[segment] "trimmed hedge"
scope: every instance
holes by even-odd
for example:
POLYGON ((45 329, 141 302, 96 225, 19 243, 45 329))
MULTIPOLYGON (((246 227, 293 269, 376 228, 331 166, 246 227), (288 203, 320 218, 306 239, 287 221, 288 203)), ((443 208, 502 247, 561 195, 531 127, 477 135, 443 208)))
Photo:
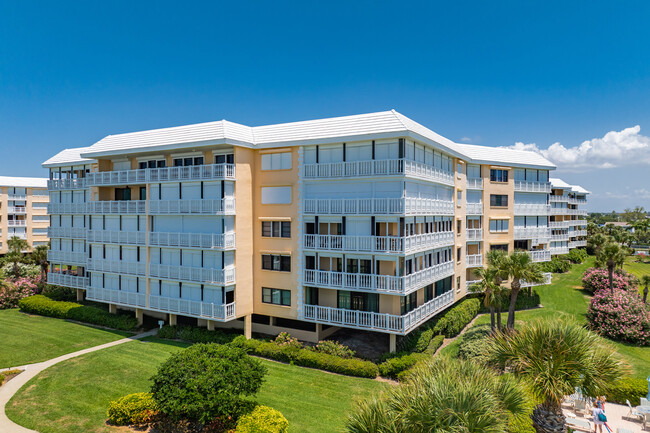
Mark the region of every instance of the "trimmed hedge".
POLYGON ((115 315, 96 307, 90 306, 85 306, 74 302, 56 301, 42 295, 34 295, 20 300, 19 305, 21 311, 28 313, 77 321, 106 327, 115 329, 128 331, 135 330, 138 326, 137 320, 133 317, 125 315, 115 315))
POLYGON ((475 298, 470 298, 462 301, 457 305, 445 313, 437 322, 433 328, 434 334, 441 334, 448 338, 452 338, 459 334, 465 326, 471 322, 481 309, 481 302, 475 298))
POLYGON ((550 261, 545 262, 537 264, 543 272, 562 273, 568 272, 571 268, 572 264, 567 255, 557 255, 552 257, 550 261))
POLYGON ((76 290, 72 288, 55 285, 46 284, 41 293, 41 294, 53 300, 58 301, 65 301, 72 302, 76 300, 76 290))
MULTIPOLYGON (((537 291, 533 288, 524 288, 519 292, 515 306, 515 310, 524 310, 538 307, 541 302, 540 297, 537 291)), ((501 305, 501 312, 507 312, 509 307, 510 299, 509 297, 503 297, 501 305)), ((479 300, 481 300, 481 313, 488 313, 489 309, 485 307, 482 303, 482 298, 478 297, 479 300)))
POLYGON ((157 411, 157 406, 151 393, 141 392, 127 395, 116 400, 110 402, 107 412, 107 416, 110 423, 117 426, 136 425, 138 426, 147 424, 151 421, 152 417, 157 411))
POLYGON ((210 331, 205 328, 201 328, 189 326, 174 326, 166 325, 158 330, 158 338, 183 340, 195 343, 209 343, 226 344, 231 342, 237 337, 241 335, 235 332, 227 332, 223 330, 218 330, 210 331))
POLYGON ((238 421, 236 429, 236 433, 287 433, 288 431, 289 423, 280 411, 274 409, 269 407, 260 405, 258 406, 250 413, 241 417, 238 421))
POLYGON ((395 357, 388 359, 379 365, 379 371, 381 376, 396 379, 400 379, 402 373, 414 368, 417 364, 430 358, 442 344, 445 336, 437 335, 430 340, 426 349, 420 353, 399 352, 395 357))
POLYGON ((636 406, 640 405, 640 398, 645 397, 648 391, 648 383, 646 379, 633 378, 627 377, 628 378, 623 378, 615 382, 605 394, 608 402, 616 403, 626 405, 626 400, 629 400, 632 406, 636 406))

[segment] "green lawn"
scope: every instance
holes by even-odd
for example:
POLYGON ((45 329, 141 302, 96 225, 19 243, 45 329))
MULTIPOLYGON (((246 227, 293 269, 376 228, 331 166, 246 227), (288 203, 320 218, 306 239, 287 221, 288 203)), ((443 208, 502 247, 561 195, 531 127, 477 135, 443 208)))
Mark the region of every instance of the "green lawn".
MULTIPOLYGON (((626 260, 624 267, 625 270, 633 274, 638 278, 640 278, 644 275, 650 275, 650 259, 646 259, 646 261, 640 263, 636 262, 636 256, 629 256, 626 260)), ((642 294, 644 286, 640 285, 639 288, 640 293, 642 294)))
MULTIPOLYGON (((173 352, 185 345, 156 339, 151 339, 143 342, 135 341, 99 351, 66 361, 46 370, 33 379, 17 393, 7 406, 7 413, 10 419, 28 428, 36 429, 42 433, 63 433, 110 432, 123 431, 104 424, 106 409, 110 401, 128 393, 147 391, 150 385, 149 378, 155 373, 157 366, 173 352)), ((387 385, 377 381, 330 374, 315 370, 262 360, 269 372, 256 401, 280 410, 289 421, 291 432, 334 432, 342 430, 345 418, 351 407, 355 398, 380 392, 387 385)))
MULTIPOLYGON (((573 266, 570 272, 563 274, 553 274, 552 284, 547 286, 540 286, 536 288, 540 298, 543 308, 518 312, 516 313, 517 323, 543 318, 572 317, 580 323, 586 323, 586 313, 590 297, 588 293, 581 291, 581 281, 582 275, 587 268, 593 266, 594 258, 590 257, 584 264, 573 266)), ((615 349, 631 366, 635 377, 646 378, 650 375, 650 347, 639 347, 607 340, 615 349)), ((458 351, 458 339, 443 349, 442 353, 447 356, 456 356, 458 351)), ((490 320, 489 315, 483 315, 476 320, 475 324, 489 324, 490 320)), ((502 320, 504 324, 507 318, 505 313, 502 320)))
POLYGON ((0 350, 0 368, 16 366, 38 362, 60 356, 64 354, 113 341, 132 334, 116 331, 106 330, 69 322, 63 320, 34 315, 28 315, 20 312, 16 309, 0 310, 0 332, 2 336, 2 350, 0 350))

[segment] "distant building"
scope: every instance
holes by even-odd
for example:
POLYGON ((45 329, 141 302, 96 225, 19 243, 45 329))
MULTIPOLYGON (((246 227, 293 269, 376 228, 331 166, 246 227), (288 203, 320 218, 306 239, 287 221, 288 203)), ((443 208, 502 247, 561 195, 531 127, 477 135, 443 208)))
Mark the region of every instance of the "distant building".
POLYGON ((49 218, 47 214, 47 205, 49 201, 46 178, 14 177, 0 176, 0 254, 7 254, 7 241, 14 236, 26 240, 31 248, 40 245, 46 245, 48 241, 49 218))

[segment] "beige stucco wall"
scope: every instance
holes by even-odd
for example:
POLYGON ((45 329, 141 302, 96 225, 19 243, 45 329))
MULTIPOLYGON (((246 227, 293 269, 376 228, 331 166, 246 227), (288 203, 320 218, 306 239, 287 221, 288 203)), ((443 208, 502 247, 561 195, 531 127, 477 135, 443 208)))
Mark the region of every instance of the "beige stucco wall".
POLYGON ((514 245, 514 180, 513 169, 506 167, 498 166, 482 165, 482 173, 484 188, 483 196, 484 208, 483 230, 484 244, 484 254, 490 250, 490 245, 495 244, 508 244, 508 252, 513 251, 514 245), (509 219, 509 227, 508 232, 499 233, 495 232, 490 232, 490 219, 509 219), (490 182, 490 168, 504 169, 508 169, 508 182, 490 182), (508 195, 508 207, 494 207, 490 206, 490 194, 508 195))
MULTIPOLYGON (((49 221, 33 221, 33 216, 38 215, 47 216, 47 207, 33 209, 33 203, 49 203, 49 196, 34 196, 33 192, 35 188, 29 187, 26 190, 26 199, 25 201, 26 213, 20 217, 26 219, 26 240, 32 248, 34 242, 48 242, 47 234, 33 234, 33 228, 45 228, 49 227, 49 221)), ((8 214, 9 201, 8 194, 10 187, 4 186, 0 188, 0 231, 1 229, 0 240, 1 244, 0 249, 0 254, 6 254, 8 251, 7 243, 9 239, 8 214)))

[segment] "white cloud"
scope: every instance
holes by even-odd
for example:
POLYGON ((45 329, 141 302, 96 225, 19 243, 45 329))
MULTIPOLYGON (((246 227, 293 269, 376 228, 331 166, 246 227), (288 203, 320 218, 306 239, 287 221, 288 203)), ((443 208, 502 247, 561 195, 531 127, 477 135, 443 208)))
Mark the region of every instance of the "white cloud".
POLYGON ((468 137, 465 136, 460 139, 463 143, 464 142, 468 143, 472 141, 473 140, 469 137, 468 137))
POLYGON ((618 131, 610 131, 602 137, 584 141, 579 145, 572 147, 566 147, 558 142, 552 144, 546 149, 540 149, 536 143, 527 144, 518 142, 508 148, 533 151, 539 153, 556 164, 560 168, 584 169, 591 168, 610 168, 640 164, 650 164, 650 138, 640 134, 640 125, 618 131))

